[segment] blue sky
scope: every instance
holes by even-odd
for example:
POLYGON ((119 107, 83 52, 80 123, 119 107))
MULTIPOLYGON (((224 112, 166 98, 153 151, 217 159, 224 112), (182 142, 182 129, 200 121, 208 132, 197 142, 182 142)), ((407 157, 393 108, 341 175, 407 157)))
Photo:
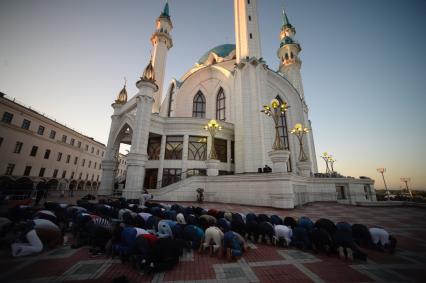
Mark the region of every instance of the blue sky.
MULTIPOLYGON (((386 180, 393 189, 401 186, 400 177, 411 177, 412 188, 426 188, 426 132, 425 128, 426 82, 426 1, 365 0, 353 1, 325 0, 288 0, 284 1, 258 0, 258 8, 263 56, 272 70, 278 68, 276 53, 279 44, 278 36, 281 24, 281 10, 285 6, 290 21, 297 29, 296 39, 301 43, 302 73, 306 98, 310 111, 317 153, 330 152, 337 158, 335 169, 345 175, 356 176, 365 175, 376 179, 376 188, 383 188, 382 180, 376 171, 377 167, 387 167, 386 180)), ((0 0, 0 90, 76 129, 106 143, 112 111, 110 105, 122 87, 124 75, 128 78, 130 95, 136 93, 135 83, 149 60, 151 46, 149 39, 154 29, 154 23, 164 5, 163 0, 73 0, 0 0)), ((174 44, 168 55, 166 81, 182 76, 208 49, 223 43, 235 43, 232 0, 170 0, 170 11, 174 27, 172 33, 174 44)), ((319 159, 320 171, 325 169, 319 159)))

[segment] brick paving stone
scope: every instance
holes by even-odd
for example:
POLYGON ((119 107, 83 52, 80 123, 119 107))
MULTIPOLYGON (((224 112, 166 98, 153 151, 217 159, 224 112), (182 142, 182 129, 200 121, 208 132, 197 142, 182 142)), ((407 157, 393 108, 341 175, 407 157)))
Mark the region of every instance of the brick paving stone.
POLYGON ((425 265, 423 269, 396 269, 398 268, 393 269, 394 271, 403 275, 408 278, 411 282, 415 282, 422 283, 426 281, 426 262, 425 265))
POLYGON ((260 281, 261 282, 276 282, 297 283, 302 283, 315 282, 312 280, 293 265, 280 265, 278 266, 254 267, 252 269, 260 281))
POLYGON ((347 282, 345 283, 354 282, 373 282, 374 280, 363 274, 353 269, 346 263, 340 260, 333 259, 326 261, 313 263, 308 263, 302 264, 306 267, 311 271, 317 275, 323 280, 328 283, 335 283, 347 282))
MULTIPOLYGON (((211 203, 201 204, 206 208, 214 208, 226 211, 249 213, 247 212, 274 214, 293 217, 308 216, 314 221, 320 218, 328 218, 335 222, 344 221, 351 223, 363 223, 369 227, 381 226, 396 235, 398 242, 397 252, 393 255, 365 249, 370 259, 367 263, 342 261, 335 255, 329 257, 322 254, 304 253, 294 249, 281 249, 263 244, 257 244, 255 249, 248 250, 240 261, 228 261, 224 258, 210 257, 208 253, 200 254, 194 252, 170 271, 154 275, 144 275, 127 264, 122 264, 102 256, 91 258, 87 247, 74 250, 67 248, 44 252, 38 255, 15 259, 11 258, 9 249, 0 249, 0 282, 26 283, 35 280, 39 282, 58 282, 61 278, 66 279, 67 272, 75 272, 83 264, 105 260, 105 264, 99 267, 95 273, 98 278, 91 280, 77 280, 65 282, 94 283, 111 282, 113 278, 125 275, 130 282, 146 282, 181 281, 214 282, 218 281, 243 282, 259 280, 261 282, 312 282, 312 278, 326 282, 370 282, 374 280, 401 282, 424 282, 426 266, 426 220, 426 210, 408 207, 360 207, 348 206, 330 202, 308 204, 293 210, 286 210, 264 207, 211 203)), ((200 205, 196 203, 183 203, 183 205, 200 205)), ((71 276, 67 279, 76 279, 78 274, 71 276)), ((81 272, 87 272, 83 266, 81 272)))

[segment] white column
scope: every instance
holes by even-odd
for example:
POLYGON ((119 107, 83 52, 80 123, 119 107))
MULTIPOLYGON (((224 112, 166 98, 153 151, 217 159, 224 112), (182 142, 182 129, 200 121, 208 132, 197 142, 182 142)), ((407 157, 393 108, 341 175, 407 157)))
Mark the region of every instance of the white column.
MULTIPOLYGON (((113 104, 115 114, 111 116, 111 124, 107 146, 105 153, 104 158, 101 163, 102 165, 101 184, 98 191, 98 195, 111 195, 113 191, 114 185, 115 176, 115 172, 117 164, 117 152, 119 148, 119 141, 114 140, 118 137, 113 135, 118 131, 119 123, 119 117, 116 113, 120 107, 116 104, 113 104)), ((83 161, 81 155, 78 161, 79 162, 83 161)), ((76 174, 79 174, 78 170, 76 170, 76 174)))
POLYGON ((162 181, 163 172, 164 166, 164 161, 166 144, 166 140, 167 136, 166 135, 162 135, 161 141, 160 154, 160 158, 159 156, 160 161, 160 165, 158 170, 157 181, 157 188, 161 188, 162 185, 160 181, 162 181))
POLYGON ((188 173, 183 173, 187 171, 188 150, 189 139, 189 135, 184 135, 183 146, 182 159, 182 163, 181 168, 183 175, 182 173, 181 179, 185 179, 187 174, 188 173))
POLYGON ((148 82, 142 81, 137 83, 140 88, 140 91, 136 98, 137 100, 137 107, 135 127, 133 128, 132 144, 130 152, 127 157, 128 161, 125 190, 123 192, 123 196, 127 198, 139 198, 142 191, 145 177, 145 166, 147 159, 147 149, 151 119, 151 113, 153 101, 152 94, 156 88, 155 84, 148 82))
POLYGON ((231 140, 229 139, 227 139, 227 171, 230 172, 232 167, 231 166, 231 140))

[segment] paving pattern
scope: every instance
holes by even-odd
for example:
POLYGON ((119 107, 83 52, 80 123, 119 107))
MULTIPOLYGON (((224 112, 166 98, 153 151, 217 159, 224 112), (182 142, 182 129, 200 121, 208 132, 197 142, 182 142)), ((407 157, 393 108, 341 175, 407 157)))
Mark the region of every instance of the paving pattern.
POLYGON ((398 207, 361 207, 347 206, 334 203, 315 203, 291 210, 284 210, 260 207, 207 203, 203 207, 243 213, 254 212, 296 217, 307 216, 314 220, 325 217, 337 222, 362 223, 368 226, 380 226, 395 234, 398 240, 397 252, 393 255, 365 249, 368 254, 368 262, 344 261, 334 255, 330 257, 320 254, 315 254, 294 249, 278 248, 264 244, 250 243, 250 248, 239 261, 230 261, 195 252, 185 252, 178 265, 172 270, 152 275, 145 275, 135 270, 128 264, 121 264, 119 260, 100 256, 92 257, 86 247, 74 250, 67 246, 44 252, 36 256, 15 259, 10 256, 10 251, 0 251, 0 282, 111 282, 113 278, 125 275, 130 282, 328 282, 426 282, 426 210, 420 208, 398 207))

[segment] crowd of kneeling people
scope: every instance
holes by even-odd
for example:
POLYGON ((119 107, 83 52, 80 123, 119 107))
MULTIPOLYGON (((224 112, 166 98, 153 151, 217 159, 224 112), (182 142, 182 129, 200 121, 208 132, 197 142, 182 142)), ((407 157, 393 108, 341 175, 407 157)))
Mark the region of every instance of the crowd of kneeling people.
POLYGON ((171 268, 177 263, 185 248, 205 252, 232 260, 240 258, 249 247, 247 241, 276 245, 282 247, 294 247, 307 251, 322 252, 330 255, 336 252, 342 258, 350 260, 366 260, 368 255, 358 247, 372 248, 393 253, 396 246, 396 239, 383 228, 368 228, 362 224, 351 224, 344 222, 335 223, 324 217, 314 222, 307 217, 294 218, 289 216, 284 218, 277 215, 256 214, 252 213, 244 214, 192 206, 185 207, 178 204, 171 205, 147 202, 143 205, 123 199, 107 199, 95 203, 80 199, 76 205, 46 202, 42 210, 29 206, 18 206, 10 210, 7 218, 1 218, 0 223, 3 235, 9 231, 19 232, 11 248, 13 257, 24 256, 41 252, 44 248, 54 248, 64 244, 64 235, 72 234, 69 240, 73 249, 89 244, 92 255, 105 254, 119 257, 124 262, 129 261, 136 267, 147 272, 163 271, 171 268))

